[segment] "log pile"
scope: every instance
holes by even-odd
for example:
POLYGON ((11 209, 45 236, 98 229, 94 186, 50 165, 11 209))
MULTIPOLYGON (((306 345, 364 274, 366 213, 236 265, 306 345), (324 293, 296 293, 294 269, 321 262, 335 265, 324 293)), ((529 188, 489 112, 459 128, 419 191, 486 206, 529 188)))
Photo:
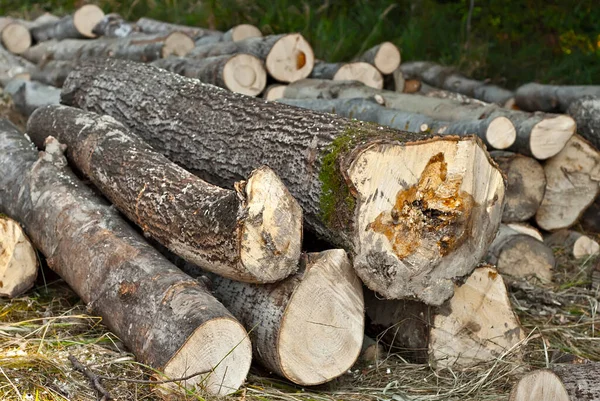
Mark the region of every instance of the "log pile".
MULTIPOLYGON (((197 373, 179 383, 217 395, 233 393, 243 384, 252 358, 266 369, 300 386, 327 383, 349 370, 359 358, 377 362, 385 352, 397 352, 412 362, 429 364, 436 369, 460 369, 499 359, 520 360, 525 334, 512 308, 505 281, 525 279, 531 286, 552 284, 557 251, 585 261, 600 252, 594 233, 583 234, 573 230, 577 224, 598 234, 600 177, 598 97, 595 87, 573 88, 527 85, 514 92, 460 75, 453 69, 427 62, 402 63, 399 49, 390 42, 382 43, 346 62, 316 61, 309 42, 297 32, 263 36, 257 28, 243 23, 224 32, 142 18, 135 22, 83 5, 75 14, 61 18, 46 16, 34 21, 0 20, 0 82, 21 113, 30 115, 25 136, 7 121, 0 120, 0 213, 0 262, 0 296, 16 297, 33 286, 39 265, 34 248, 141 361, 175 379, 197 373), (328 248, 303 254, 305 233, 317 236, 328 248)), ((525 375, 515 388, 510 399, 536 399, 540 382, 571 400, 572 382, 588 382, 593 365, 578 373, 553 368, 525 375)))

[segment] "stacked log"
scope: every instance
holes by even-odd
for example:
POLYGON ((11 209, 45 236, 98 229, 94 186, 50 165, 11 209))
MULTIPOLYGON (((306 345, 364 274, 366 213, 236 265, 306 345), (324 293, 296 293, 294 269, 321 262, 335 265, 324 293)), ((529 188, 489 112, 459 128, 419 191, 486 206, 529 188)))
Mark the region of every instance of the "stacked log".
POLYGON ((317 61, 310 75, 311 78, 332 80, 337 81, 345 81, 349 80, 354 81, 359 81, 367 86, 379 89, 383 88, 383 77, 379 71, 372 64, 365 62, 341 63, 328 63, 321 61, 317 61))
POLYGON ((531 111, 558 112, 566 112, 569 108, 571 104, 586 96, 600 96, 600 86, 589 85, 583 86, 568 85, 564 86, 549 85, 545 85, 534 83, 529 83, 519 87, 515 94, 516 105, 522 110, 531 111))
POLYGON ((16 54, 20 54, 26 51, 32 45, 32 39, 28 27, 18 21, 8 18, 0 18, 0 44, 10 52, 16 54))
POLYGON ((235 391, 244 381, 251 362, 251 345, 245 330, 211 294, 205 286, 181 272, 144 241, 119 215, 71 172, 62 153, 63 147, 53 138, 48 138, 45 151, 38 156, 34 146, 11 124, 3 119, 0 123, 0 165, 3 173, 0 177, 0 209, 25 225, 32 242, 46 257, 49 265, 72 287, 93 312, 102 316, 104 322, 133 352, 141 362, 163 371, 166 375, 175 379, 199 373, 180 384, 193 388, 198 384, 212 394, 227 394, 235 391))
POLYGON ((60 89, 55 87, 43 84, 39 82, 19 79, 13 79, 6 84, 3 91, 11 96, 17 110, 23 115, 28 116, 32 114, 37 108, 48 105, 60 104, 60 89))
POLYGON ((401 61, 401 57, 399 49, 391 42, 384 42, 377 45, 368 50, 357 58, 360 61, 366 62, 374 66, 383 74, 391 74, 395 71, 397 71, 401 61))
POLYGON ((149 66, 118 60, 84 62, 74 70, 63 86, 62 103, 113 116, 170 159, 210 182, 225 187, 231 187, 234 181, 250 173, 255 166, 266 163, 277 173, 303 208, 306 222, 313 231, 350 252, 358 275, 369 287, 390 298, 414 296, 430 304, 439 305, 451 296, 454 289, 452 277, 467 275, 484 255, 500 222, 504 190, 503 177, 486 153, 481 142, 471 137, 431 137, 393 130, 238 95, 149 66), (185 120, 178 117, 183 109, 187 110, 185 120), (471 184, 461 188, 463 179, 471 184), (376 163, 377 169, 370 168, 371 163, 376 163))
POLYGON ((44 24, 34 27, 30 31, 32 36, 36 42, 41 42, 53 39, 82 38, 92 38, 97 37, 93 32, 94 27, 101 21, 104 16, 103 11, 96 5, 89 4, 81 7, 72 15, 68 15, 56 21, 50 21, 44 24))

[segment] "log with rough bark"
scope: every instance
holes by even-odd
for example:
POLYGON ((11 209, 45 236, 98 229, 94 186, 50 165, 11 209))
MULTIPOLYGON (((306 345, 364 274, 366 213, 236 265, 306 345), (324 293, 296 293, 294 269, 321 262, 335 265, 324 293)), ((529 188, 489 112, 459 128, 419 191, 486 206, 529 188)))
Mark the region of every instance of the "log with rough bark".
POLYGON ((487 102, 503 106, 514 97, 514 92, 489 83, 486 81, 479 81, 467 78, 456 72, 454 68, 450 67, 446 67, 432 62, 409 62, 403 63, 400 67, 406 77, 415 78, 423 81, 432 86, 451 91, 456 92, 487 102))
POLYGON ((0 214, 0 297, 14 298, 22 294, 33 287, 37 277, 38 267, 38 261, 36 252, 28 238, 17 221, 0 214))
POLYGON ((592 143, 596 149, 600 149, 600 96, 585 96, 571 103, 568 110, 568 114, 576 120, 578 134, 580 135, 592 143))
POLYGON ((534 217, 543 199, 546 188, 546 180, 544 169, 540 163, 532 158, 511 152, 493 151, 490 154, 508 178, 505 199, 505 207, 502 218, 502 223, 522 222, 526 221, 534 217))
POLYGON ((399 67, 401 60, 400 50, 391 42, 384 42, 368 50, 357 58, 360 61, 366 62, 374 66, 383 74, 392 74, 399 67))
POLYGON ((28 28, 23 24, 16 20, 9 18, 0 18, 0 42, 6 49, 15 54, 20 54, 27 50, 32 45, 32 39, 28 28))
MULTIPOLYGON (((494 138, 499 133, 503 135, 507 127, 512 125, 505 117, 491 118, 484 120, 458 121, 442 121, 417 113, 410 113, 382 106, 376 101, 385 102, 376 94, 373 99, 368 98, 342 99, 278 99, 279 102, 316 111, 332 113, 345 117, 371 122, 402 130, 419 133, 424 132, 442 135, 478 135, 488 147, 493 146, 489 143, 488 138, 494 138)), ((507 142, 504 146, 510 146, 507 142)))
POLYGON ((456 288, 454 297, 437 310, 430 333, 429 348, 430 362, 437 368, 470 366, 485 361, 493 361, 499 359, 520 359, 521 353, 519 346, 525 338, 525 334, 509 300, 507 288, 500 274, 491 266, 483 266, 476 269, 465 282, 456 288))
POLYGON ((1 46, 0 47, 0 85, 5 86, 10 80, 18 78, 23 79, 30 79, 30 70, 34 68, 35 66, 27 60, 19 56, 12 54, 1 46))
POLYGON ((92 31, 96 36, 122 38, 141 31, 141 29, 136 25, 123 19, 119 14, 113 13, 104 16, 95 26, 92 31))
POLYGON ((267 74, 265 69, 261 60, 256 57, 249 54, 235 54, 222 56, 210 57, 199 60, 184 58, 169 58, 156 60, 152 64, 175 73, 192 78, 196 78, 205 83, 207 83, 231 90, 232 92, 241 93, 250 96, 256 96, 262 92, 266 86, 267 74))
POLYGON ((92 4, 82 5, 73 15, 68 15, 56 21, 51 21, 45 24, 35 27, 30 30, 32 36, 36 42, 41 42, 53 39, 60 40, 70 38, 94 38, 97 36, 91 31, 104 16, 104 12, 97 6, 92 4))
POLYGON ((499 272, 505 275, 520 278, 532 278, 540 281, 543 283, 550 283, 552 279, 552 272, 556 265, 556 261, 552 250, 540 240, 529 234, 502 224, 494 241, 490 246, 486 261, 496 266, 499 272))
POLYGON ((600 186, 600 152, 579 135, 575 135, 569 141, 563 150, 544 164, 544 168, 547 184, 544 197, 535 217, 537 225, 544 230, 551 231, 569 227, 576 223, 587 207, 593 203, 599 192, 600 186))
POLYGON ((600 399, 600 363, 585 363, 581 364, 569 364, 565 365, 557 364, 553 365, 548 369, 535 370, 521 378, 513 388, 510 395, 509 401, 596 401, 600 399))
POLYGON ((566 229, 563 229, 548 235, 544 240, 546 245, 553 248, 561 248, 565 250, 576 259, 587 258, 596 255, 600 252, 600 244, 593 239, 585 235, 575 231, 566 229))
POLYGON ((341 81, 358 81, 369 87, 379 89, 383 89, 383 77, 379 71, 371 64, 364 62, 340 63, 329 63, 321 61, 317 61, 310 75, 311 78, 341 81))
POLYGON ((23 223, 33 244, 46 256, 49 266, 69 284, 93 312, 102 317, 102 322, 107 325, 136 356, 140 362, 162 371, 169 377, 178 378, 195 373, 208 372, 194 377, 181 384, 191 387, 200 385, 212 394, 226 394, 235 391, 243 382, 249 369, 251 360, 251 345, 245 330, 224 307, 213 297, 205 286, 180 271, 153 248, 131 227, 120 216, 117 211, 96 195, 66 167, 67 162, 62 153, 63 147, 53 138, 48 139, 45 152, 38 153, 33 144, 11 124, 4 120, 0 124, 0 188, 0 210, 23 223))
POLYGON ((331 380, 345 373, 355 362, 360 354, 364 333, 364 308, 362 285, 343 250, 337 249, 316 253, 309 253, 298 274, 278 283, 263 285, 255 285, 237 282, 218 277, 213 278, 213 293, 249 331, 255 359, 272 371, 299 385, 317 385, 331 380))
POLYGON ((40 82, 44 84, 60 88, 64 83, 69 73, 74 69, 78 62, 77 60, 52 60, 43 62, 29 71, 32 80, 40 82))
POLYGON ((266 100, 274 101, 279 99, 283 97, 283 95, 286 85, 278 84, 273 84, 268 86, 267 86, 263 93, 262 97, 266 100))
POLYGON ((588 96, 600 97, 600 85, 584 85, 580 86, 570 85, 546 85, 534 83, 528 83, 517 88, 515 95, 516 105, 521 109, 527 111, 562 112, 566 112, 569 108, 571 104, 583 97, 588 96))
POLYGON ((369 287, 390 298, 417 297, 429 303, 439 304, 451 296, 454 288, 452 278, 468 274, 484 254, 495 233, 501 217, 504 189, 503 177, 484 149, 480 141, 473 137, 432 137, 407 133, 236 94, 147 65, 115 60, 89 61, 81 63, 69 76, 63 88, 62 103, 115 117, 172 160, 210 182, 228 187, 260 165, 267 164, 275 171, 303 207, 306 221, 316 233, 351 252, 356 270, 369 287))
POLYGON ((250 38, 235 42, 219 42, 197 47, 190 52, 188 57, 199 59, 210 57, 243 53, 250 54, 264 61, 268 73, 275 79, 282 82, 293 82, 307 77, 312 71, 314 64, 314 57, 313 50, 309 43, 298 33, 250 38))
POLYGON ((370 97, 379 95, 383 98, 385 106, 407 112, 423 114, 437 119, 449 121, 464 120, 475 120, 499 117, 503 117, 510 120, 511 126, 507 126, 504 134, 487 140, 497 149, 504 149, 507 143, 513 143, 510 150, 540 159, 546 159, 560 152, 568 140, 575 132, 575 122, 571 117, 564 115, 556 115, 539 113, 534 114, 505 109, 491 104, 483 105, 477 102, 462 103, 449 99, 442 99, 425 96, 410 95, 367 87, 359 82, 307 79, 289 84, 284 94, 285 98, 320 98, 324 99, 370 97))
POLYGON ((23 115, 28 116, 32 114, 37 108, 49 105, 56 105, 60 103, 60 99, 61 89, 34 81, 15 79, 5 85, 4 92, 10 95, 17 110, 23 115))
POLYGON ((67 146, 67 156, 116 207, 143 230, 145 234, 161 243, 174 253, 204 269, 235 280, 258 283, 275 282, 288 276, 296 270, 301 251, 302 215, 300 207, 274 173, 265 166, 253 172, 247 181, 238 182, 234 191, 220 188, 201 180, 156 152, 139 137, 112 118, 74 108, 59 105, 40 109, 29 118, 27 133, 39 147, 47 137, 52 135, 67 146))

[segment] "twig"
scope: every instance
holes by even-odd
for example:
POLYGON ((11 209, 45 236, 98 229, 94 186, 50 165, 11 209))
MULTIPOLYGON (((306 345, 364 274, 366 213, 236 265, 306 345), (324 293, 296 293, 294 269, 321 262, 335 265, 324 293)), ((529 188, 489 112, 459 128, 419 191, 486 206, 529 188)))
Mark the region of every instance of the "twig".
POLYGON ((112 399, 108 391, 104 388, 100 382, 100 377, 89 370, 82 364, 72 355, 69 355, 68 358, 73 365, 74 369, 80 372, 86 376, 90 381, 95 390, 102 394, 100 401, 107 401, 112 399))

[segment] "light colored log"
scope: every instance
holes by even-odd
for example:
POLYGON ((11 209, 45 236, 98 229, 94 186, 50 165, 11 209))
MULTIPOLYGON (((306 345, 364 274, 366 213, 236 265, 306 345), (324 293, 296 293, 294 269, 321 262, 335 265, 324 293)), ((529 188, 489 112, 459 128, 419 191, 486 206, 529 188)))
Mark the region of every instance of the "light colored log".
POLYGON ((240 24, 230 29, 223 34, 222 40, 235 42, 244 40, 250 38, 259 37, 263 36, 260 30, 256 26, 249 24, 240 24))
POLYGON ((563 150, 544 164, 544 169, 547 182, 547 186, 543 200, 535 216, 537 225, 544 230, 551 231, 569 227, 575 223, 586 209, 594 200, 599 193, 600 185, 600 153, 588 142, 576 134, 569 141, 563 150))
POLYGON ((221 35, 222 33, 218 31, 198 27, 194 27, 169 23, 148 18, 140 18, 135 25, 140 28, 142 32, 149 34, 158 34, 167 35, 171 33, 178 32, 185 34, 191 38, 197 38, 205 36, 217 35, 221 35))
POLYGON ((124 20, 119 14, 113 13, 104 16, 95 26, 92 31, 95 35, 103 37, 120 37, 118 38, 126 37, 132 34, 140 31, 140 28, 134 24, 124 20))
POLYGON ((267 86, 263 94, 263 98, 266 100, 274 101, 282 98, 285 90, 286 85, 278 84, 274 84, 267 86))
POLYGON ((521 109, 527 111, 562 112, 566 112, 571 104, 585 96, 593 96, 600 97, 600 85, 546 85, 535 83, 528 83, 517 88, 515 98, 517 106, 521 109))
POLYGON ((1 46, 0 47, 0 85, 5 86, 10 80, 19 78, 20 79, 30 79, 30 70, 34 68, 34 65, 27 60, 19 56, 12 54, 1 46))
POLYGON ((524 223, 508 223, 507 226, 513 230, 519 233, 531 236, 539 241, 544 241, 543 235, 541 233, 538 229, 528 224, 524 223))
POLYGON ((490 265, 475 269, 463 285, 457 286, 454 296, 436 312, 430 334, 429 349, 431 363, 437 368, 472 366, 483 361, 492 361, 499 358, 508 359, 506 354, 512 352, 511 358, 519 359, 521 354, 518 347, 525 337, 524 331, 512 308, 502 276, 490 265))
POLYGON ((70 38, 93 38, 97 36, 91 31, 104 16, 104 12, 97 6, 92 4, 86 4, 77 9, 73 15, 68 15, 56 21, 51 21, 45 24, 34 27, 30 31, 32 36, 36 42, 41 42, 53 39, 60 40, 70 38))
POLYGON ((37 277, 38 267, 38 261, 36 252, 28 238, 17 221, 0 214, 0 297, 14 298, 24 293, 33 286, 37 277))
POLYGON ((48 85, 60 88, 63 84, 70 72, 74 69, 78 62, 77 60, 51 60, 42 63, 29 71, 32 80, 48 85))
POLYGON ((321 61, 316 63, 310 75, 311 78, 341 81, 357 81, 362 83, 369 87, 380 89, 383 88, 383 77, 379 71, 369 63, 364 62, 342 63, 328 63, 321 61))
POLYGON ((28 28, 18 21, 8 18, 0 18, 0 43, 9 51, 15 54, 20 54, 26 51, 32 45, 32 39, 28 28))
POLYGON ((576 259, 587 258, 596 255, 600 252, 600 244, 596 241, 589 237, 573 230, 563 229, 550 234, 543 241, 550 247, 562 248, 566 250, 576 259))
POLYGON ((366 62, 374 66, 383 74, 391 74, 398 68, 401 62, 401 55, 399 50, 392 42, 384 42, 368 50, 360 56, 359 55, 358 60, 366 62))
POLYGON ((3 91, 11 96, 17 110, 23 115, 28 116, 32 114, 37 108, 49 105, 56 105, 60 103, 60 96, 61 90, 55 87, 43 84, 39 82, 19 79, 14 79, 8 82, 3 91))

